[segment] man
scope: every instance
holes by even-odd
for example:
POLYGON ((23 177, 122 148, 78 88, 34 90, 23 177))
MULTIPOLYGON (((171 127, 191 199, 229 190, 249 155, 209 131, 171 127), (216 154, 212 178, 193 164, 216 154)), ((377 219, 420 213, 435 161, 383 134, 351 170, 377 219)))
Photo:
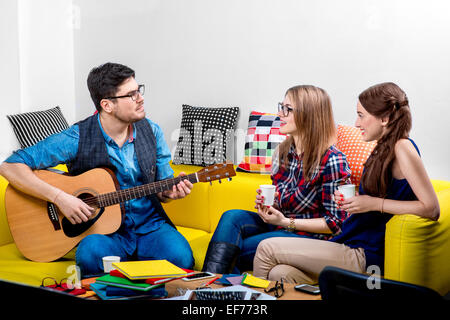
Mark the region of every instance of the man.
MULTIPOLYGON (((13 153, 0 167, 0 173, 16 188, 35 197, 55 203, 66 218, 73 224, 86 222, 95 210, 79 199, 39 179, 31 170, 44 169, 62 163, 67 164, 70 173, 76 175, 96 167, 105 166, 113 168, 121 188, 127 188, 173 177, 173 171, 169 164, 170 152, 159 126, 145 117, 144 101, 143 96, 145 87, 136 83, 134 71, 126 66, 114 63, 107 63, 91 70, 87 82, 92 99, 98 112, 94 115, 75 124, 63 132, 53 135, 33 146, 13 153)), ((192 268, 194 263, 192 251, 187 241, 176 229, 165 213, 160 203, 184 197, 190 193, 193 186, 188 180, 184 180, 170 190, 154 195, 124 202, 126 215, 118 231, 110 235, 93 234, 86 237, 80 242, 76 252, 76 261, 84 278, 102 272, 102 256, 120 256, 122 260, 137 260, 166 259, 183 268, 192 268)))

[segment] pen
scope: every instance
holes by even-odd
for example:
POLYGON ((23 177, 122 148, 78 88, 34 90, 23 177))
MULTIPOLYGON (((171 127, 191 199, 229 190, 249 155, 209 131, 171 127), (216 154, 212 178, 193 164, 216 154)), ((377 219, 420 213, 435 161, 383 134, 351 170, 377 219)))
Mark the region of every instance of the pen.
POLYGON ((200 287, 205 287, 211 284, 215 281, 221 277, 219 276, 212 279, 212 280, 201 285, 200 287))

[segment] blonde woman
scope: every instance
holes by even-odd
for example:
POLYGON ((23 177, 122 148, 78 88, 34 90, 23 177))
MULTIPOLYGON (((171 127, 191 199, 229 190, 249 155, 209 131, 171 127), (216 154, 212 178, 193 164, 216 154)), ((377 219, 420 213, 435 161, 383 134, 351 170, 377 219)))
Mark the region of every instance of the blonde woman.
POLYGON ((278 148, 276 154, 273 158, 272 181, 277 189, 274 206, 267 207, 263 205, 263 198, 258 189, 255 203, 256 212, 241 210, 229 210, 222 215, 209 246, 202 270, 218 273, 237 273, 253 269, 253 260, 258 244, 264 239, 272 237, 310 237, 316 239, 328 239, 340 231, 342 223, 346 216, 346 212, 338 208, 332 197, 338 185, 348 181, 351 174, 345 155, 334 147, 336 131, 329 95, 322 89, 308 85, 294 87, 287 90, 283 102, 278 104, 278 115, 283 123, 280 132, 289 136, 278 148))
POLYGON ((340 207, 349 213, 350 217, 344 221, 341 233, 329 241, 323 241, 312 239, 294 239, 287 241, 281 238, 274 238, 263 241, 259 246, 254 261, 254 275, 278 281, 282 277, 290 282, 305 283, 315 283, 324 267, 329 265, 357 272, 364 273, 369 266, 376 267, 383 274, 384 260, 385 226, 393 214, 413 214, 433 220, 439 219, 440 210, 437 198, 420 157, 417 145, 408 137, 411 126, 411 116, 408 99, 404 91, 395 84, 389 82, 375 85, 365 90, 358 96, 356 125, 361 131, 365 141, 377 140, 377 145, 366 162, 358 194, 354 197, 343 200, 338 190, 335 195, 340 207))

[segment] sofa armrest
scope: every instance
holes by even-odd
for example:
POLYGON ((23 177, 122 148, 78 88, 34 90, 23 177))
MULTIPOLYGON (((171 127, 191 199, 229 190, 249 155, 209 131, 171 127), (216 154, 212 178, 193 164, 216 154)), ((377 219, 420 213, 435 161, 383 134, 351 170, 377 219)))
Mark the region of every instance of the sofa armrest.
POLYGON ((450 181, 438 180, 431 180, 431 182, 436 193, 437 193, 444 190, 449 189, 450 189, 450 181))
POLYGON ((9 229, 9 226, 6 215, 5 202, 5 195, 6 189, 8 185, 8 181, 2 176, 0 174, 0 246, 5 244, 12 243, 13 239, 9 229))
POLYGON ((437 192, 441 213, 438 221, 433 221, 413 215, 400 215, 392 217, 386 226, 385 255, 385 278, 407 282, 432 288, 442 294, 445 294, 450 291, 450 269, 448 266, 450 259, 450 189, 446 189, 437 192))

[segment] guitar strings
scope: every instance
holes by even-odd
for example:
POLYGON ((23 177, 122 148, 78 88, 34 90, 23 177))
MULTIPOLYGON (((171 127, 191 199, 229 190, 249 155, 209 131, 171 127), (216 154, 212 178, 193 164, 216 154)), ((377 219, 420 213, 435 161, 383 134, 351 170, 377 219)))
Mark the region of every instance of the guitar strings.
MULTIPOLYGON (((195 172, 186 176, 181 176, 171 179, 164 180, 158 181, 144 185, 134 187, 127 189, 123 189, 108 193, 83 199, 85 203, 91 206, 103 207, 115 204, 136 198, 146 196, 146 191, 151 193, 157 193, 156 188, 161 189, 159 192, 170 189, 171 188, 182 180, 188 180, 192 183, 197 182, 197 177, 195 172), (168 181, 170 180, 174 181, 169 186, 168 181), (134 196, 130 193, 134 192, 134 196), (138 195, 135 195, 137 191, 138 195), (163 187, 163 183, 165 184, 163 187), (142 196, 141 191, 143 194, 142 196)), ((206 174, 206 172, 197 172, 197 176, 202 176, 206 174)))
POLYGON ((129 200, 133 198, 141 197, 146 196, 146 192, 150 192, 151 194, 163 191, 171 188, 182 180, 188 180, 192 183, 197 182, 196 175, 195 173, 185 176, 181 176, 171 179, 164 180, 158 181, 144 185, 134 187, 127 189, 123 189, 108 193, 90 197, 82 200, 87 204, 91 206, 103 207, 115 204, 129 200), (168 184, 169 180, 172 180, 172 183, 168 184), (160 191, 156 191, 157 186, 160 191), (133 197, 132 192, 135 196, 133 197))

